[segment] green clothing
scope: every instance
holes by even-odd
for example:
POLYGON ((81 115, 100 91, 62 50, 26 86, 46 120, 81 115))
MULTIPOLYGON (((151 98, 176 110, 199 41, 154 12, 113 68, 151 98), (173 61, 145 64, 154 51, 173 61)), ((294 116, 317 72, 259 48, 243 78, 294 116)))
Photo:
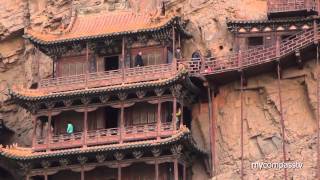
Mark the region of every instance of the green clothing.
POLYGON ((67 128, 67 132, 68 134, 72 134, 74 131, 74 126, 70 123, 68 123, 67 128))

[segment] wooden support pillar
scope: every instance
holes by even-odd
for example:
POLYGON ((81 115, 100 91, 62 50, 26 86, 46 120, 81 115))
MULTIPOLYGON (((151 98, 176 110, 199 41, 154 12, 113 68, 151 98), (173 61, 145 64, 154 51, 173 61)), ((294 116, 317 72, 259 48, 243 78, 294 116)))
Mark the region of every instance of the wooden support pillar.
POLYGON ((85 180, 85 172, 83 167, 81 167, 81 180, 85 180))
POLYGON ((32 147, 35 147, 36 143, 37 135, 36 131, 37 133, 37 124, 38 120, 37 122, 38 117, 36 115, 32 115, 33 119, 33 124, 34 122, 33 126, 32 141, 32 147))
POLYGON ((173 30, 172 37, 172 42, 173 40, 172 45, 173 60, 173 62, 172 60, 174 70, 176 71, 177 69, 177 60, 175 54, 176 56, 175 50, 176 52, 176 48, 175 45, 176 47, 175 41, 176 37, 175 33, 175 29, 173 25, 172 27, 172 32, 173 30))
POLYGON ((162 125, 161 120, 161 101, 159 96, 158 102, 157 115, 157 140, 160 140, 161 130, 161 123, 162 125))
POLYGON ((172 120, 174 131, 178 130, 177 129, 177 123, 176 118, 177 118, 176 114, 177 104, 177 100, 175 96, 173 98, 173 111, 172 120))
POLYGON ((121 65, 122 79, 123 84, 124 82, 125 84, 125 37, 123 37, 122 40, 122 50, 121 65))
POLYGON ((27 178, 24 179, 29 180, 30 180, 30 176, 28 175, 24 176, 27 178))
POLYGON ((186 163, 183 163, 183 180, 186 180, 187 179, 186 175, 187 177, 186 168, 187 170, 186 163))
POLYGON ((89 45, 87 41, 86 43, 86 74, 85 78, 86 76, 85 81, 85 86, 86 90, 88 87, 88 83, 89 69, 89 46, 88 48, 89 45))
POLYGON ((176 47, 175 41, 176 37, 175 30, 174 26, 172 26, 172 33, 173 31, 172 35, 172 39, 173 43, 172 41, 172 46, 173 50, 172 48, 173 56, 174 60, 176 58, 175 55, 176 48, 175 45, 176 47))
POLYGON ((179 180, 178 171, 178 160, 176 157, 174 160, 174 180, 179 180))
POLYGON ((156 159, 155 162, 155 180, 159 180, 159 166, 158 159, 156 159))
POLYGON ((47 142, 47 151, 50 151, 50 147, 51 135, 51 126, 52 118, 52 114, 51 109, 48 113, 48 118, 47 133, 47 138, 46 136, 47 142))
POLYGON ((118 179, 116 180, 121 180, 122 178, 122 171, 121 173, 122 170, 120 165, 119 163, 118 170, 118 179))
MULTIPOLYGON (((287 160, 286 158, 286 154, 285 137, 285 127, 283 113, 282 101, 281 90, 281 86, 280 69, 280 62, 278 62, 277 70, 278 82, 277 80, 278 90, 279 105, 280 111, 280 122, 281 126, 282 142, 283 159, 284 164, 287 160)), ((287 170, 288 169, 284 168, 284 179, 287 180, 287 170)))
POLYGON ((280 37, 277 33, 276 35, 276 57, 279 58, 280 58, 280 37))
POLYGON ((87 147, 87 141, 88 125, 87 121, 88 117, 88 109, 86 104, 85 108, 84 115, 83 134, 83 139, 84 137, 83 142, 83 147, 87 147))
POLYGON ((56 61, 56 57, 53 58, 52 67, 52 78, 55 78, 55 67, 56 61))
POLYGON ((121 105, 120 112, 121 110, 120 115, 120 130, 119 128, 120 132, 120 143, 123 143, 123 139, 124 127, 124 104, 125 103, 121 102, 121 105))
POLYGON ((183 126, 183 122, 184 118, 183 114, 184 112, 183 108, 184 110, 184 105, 183 98, 180 103, 181 116, 180 117, 180 128, 179 126, 180 130, 183 126))

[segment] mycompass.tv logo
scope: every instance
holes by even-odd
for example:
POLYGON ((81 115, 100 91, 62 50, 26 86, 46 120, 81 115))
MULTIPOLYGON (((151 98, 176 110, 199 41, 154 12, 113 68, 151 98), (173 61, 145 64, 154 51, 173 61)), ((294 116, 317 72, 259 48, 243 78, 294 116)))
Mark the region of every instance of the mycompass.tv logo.
POLYGON ((251 163, 251 169, 257 169, 261 170, 266 169, 279 169, 277 170, 286 169, 302 169, 303 167, 303 163, 299 162, 255 162, 251 163))

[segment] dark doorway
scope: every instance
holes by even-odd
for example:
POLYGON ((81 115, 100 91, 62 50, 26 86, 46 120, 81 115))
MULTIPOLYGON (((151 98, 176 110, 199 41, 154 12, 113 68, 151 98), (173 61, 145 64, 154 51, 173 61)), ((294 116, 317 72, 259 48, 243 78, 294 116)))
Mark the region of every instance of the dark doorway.
POLYGON ((110 107, 106 107, 105 110, 105 114, 106 126, 107 130, 109 128, 117 128, 118 126, 118 109, 110 107))
POLYGON ((264 44, 263 37, 261 36, 259 37, 249 37, 248 40, 248 45, 249 47, 260 46, 264 44))
POLYGON ((104 58, 105 64, 105 71, 107 71, 119 69, 119 56, 108 56, 110 57, 106 57, 104 58))

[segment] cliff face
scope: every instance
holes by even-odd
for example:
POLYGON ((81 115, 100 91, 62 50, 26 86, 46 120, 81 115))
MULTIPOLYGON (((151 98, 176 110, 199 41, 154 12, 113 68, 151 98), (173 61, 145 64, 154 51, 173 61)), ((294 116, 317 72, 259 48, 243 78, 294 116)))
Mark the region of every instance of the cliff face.
MULTIPOLYGON (((144 0, 117 1, 103 0, 73 0, 47 0, 11 1, 1 0, 0 15, 0 82, 1 92, 7 84, 22 83, 29 87, 41 77, 46 77, 50 75, 52 66, 49 58, 33 49, 31 45, 23 39, 23 29, 28 22, 35 28, 45 31, 59 31, 70 24, 71 9, 77 7, 81 13, 87 13, 99 11, 110 11, 127 8, 129 5, 137 11, 144 11, 145 7, 150 10, 156 6, 156 1, 144 0)), ((279 101, 276 75, 271 73, 248 79, 247 89, 244 93, 244 120, 245 124, 244 133, 244 142, 245 172, 247 179, 256 179, 260 177, 267 179, 282 179, 283 171, 277 170, 263 170, 251 169, 250 162, 282 162, 282 154, 279 101)), ((316 86, 314 62, 310 61, 301 71, 295 68, 285 70, 281 83, 286 131, 288 159, 304 163, 304 167, 299 170, 289 170, 289 176, 295 179, 313 179, 315 175, 316 157, 316 86)), ((204 53, 206 49, 212 49, 215 56, 229 53, 232 49, 232 37, 225 26, 226 18, 235 19, 259 19, 266 18, 266 0, 171 0, 170 7, 190 20, 188 30, 193 33, 194 38, 183 42, 183 50, 186 57, 190 57, 194 49, 199 49, 204 53)), ((215 101, 215 116, 217 120, 217 175, 212 179, 240 179, 240 101, 239 82, 234 82, 221 87, 215 101)), ((0 112, 4 117, 6 126, 16 133, 7 143, 16 142, 20 145, 30 146, 31 130, 32 126, 30 115, 21 108, 12 105, 4 94, 0 92, 0 112)), ((207 103, 195 104, 193 110, 194 117, 192 124, 192 130, 195 138, 199 144, 209 150, 209 125, 207 103)), ((197 164, 193 169, 195 179, 206 179, 201 164, 197 164)))

